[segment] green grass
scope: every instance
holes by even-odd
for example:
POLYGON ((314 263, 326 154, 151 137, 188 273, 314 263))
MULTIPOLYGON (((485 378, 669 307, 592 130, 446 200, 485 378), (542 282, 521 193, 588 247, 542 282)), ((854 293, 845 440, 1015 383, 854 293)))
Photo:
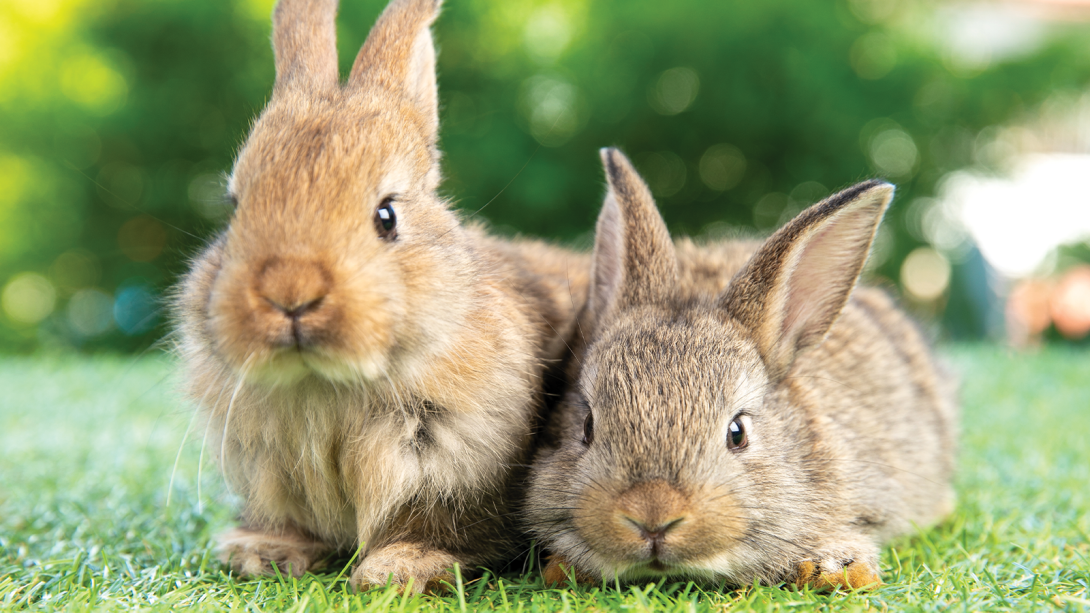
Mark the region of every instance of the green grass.
POLYGON ((802 608, 929 610, 1089 610, 1090 598, 1090 354, 1060 347, 1025 355, 987 346, 950 348, 944 352, 964 378, 964 416, 957 513, 941 527, 901 540, 882 552, 885 585, 876 591, 831 595, 764 587, 730 590, 684 584, 544 590, 535 573, 489 576, 467 583, 449 597, 403 596, 385 588, 355 595, 337 573, 293 579, 236 580, 211 556, 211 537, 231 522, 233 504, 211 462, 198 469, 202 432, 195 432, 181 445, 191 415, 177 399, 168 359, 7 358, 0 360, 0 609, 55 610, 196 607, 214 609, 597 611, 788 610, 802 608), (169 506, 167 489, 173 474, 174 484, 169 506))

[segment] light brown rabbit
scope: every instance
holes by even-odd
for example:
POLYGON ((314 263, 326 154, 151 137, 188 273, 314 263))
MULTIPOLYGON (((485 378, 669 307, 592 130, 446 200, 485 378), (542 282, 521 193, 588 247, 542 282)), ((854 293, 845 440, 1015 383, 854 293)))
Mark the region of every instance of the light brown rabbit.
POLYGON ((510 490, 530 455, 531 431, 543 402, 542 381, 547 367, 558 358, 584 298, 589 260, 537 242, 503 242, 464 226, 436 192, 440 177, 435 56, 430 28, 438 10, 438 0, 395 0, 383 13, 357 57, 346 85, 339 81, 334 36, 337 0, 280 0, 272 19, 277 76, 272 97, 238 156, 228 187, 238 206, 228 227, 196 260, 177 293, 176 316, 188 392, 207 421, 208 440, 231 487, 244 499, 240 527, 220 536, 221 557, 242 575, 269 574, 273 569, 299 576, 334 552, 361 552, 350 581, 357 588, 392 582, 421 591, 453 578, 450 568, 457 562, 464 572, 503 560, 515 545, 510 490))
POLYGON ((863 182, 807 209, 764 242, 696 246, 687 240, 674 245, 646 187, 621 152, 602 150, 610 189, 598 222, 590 295, 582 328, 588 337, 569 392, 549 424, 549 441, 535 459, 526 513, 529 526, 552 556, 545 570, 546 582, 620 580, 672 576, 723 580, 735 585, 786 582, 823 588, 879 583, 878 546, 888 538, 936 522, 951 510, 956 418, 953 385, 937 367, 919 331, 883 292, 855 285, 894 187, 878 181, 863 182))

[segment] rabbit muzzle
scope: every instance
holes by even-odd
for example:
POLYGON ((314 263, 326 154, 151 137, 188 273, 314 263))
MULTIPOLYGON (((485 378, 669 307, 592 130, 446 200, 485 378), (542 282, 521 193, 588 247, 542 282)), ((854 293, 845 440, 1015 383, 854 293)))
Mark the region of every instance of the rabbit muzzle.
POLYGON ((366 288, 339 282, 338 272, 319 259, 273 255, 235 269, 225 268, 217 282, 221 290, 214 292, 209 305, 211 331, 218 341, 217 350, 242 377, 252 381, 275 385, 292 384, 312 375, 331 381, 345 382, 377 380, 385 373, 388 351, 393 342, 392 324, 387 297, 366 288))
POLYGON ((606 494, 590 498, 588 507, 597 507, 603 512, 591 511, 582 516, 581 530, 592 547, 609 551, 611 557, 619 557, 633 564, 647 564, 664 570, 675 560, 674 547, 679 535, 685 533, 689 507, 689 497, 662 479, 637 483, 618 495, 606 494))
POLYGON ((707 486, 690 491, 663 480, 656 479, 638 482, 626 488, 595 488, 595 492, 588 492, 574 518, 578 532, 587 545, 602 559, 617 561, 613 572, 628 578, 710 571, 707 562, 730 550, 745 531, 745 521, 740 517, 727 488, 707 486))

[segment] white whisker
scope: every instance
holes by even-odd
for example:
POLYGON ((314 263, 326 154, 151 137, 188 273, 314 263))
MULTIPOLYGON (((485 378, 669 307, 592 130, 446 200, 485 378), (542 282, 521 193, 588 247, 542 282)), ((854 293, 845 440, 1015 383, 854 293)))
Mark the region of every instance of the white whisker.
POLYGON ((226 465, 227 461, 226 452, 226 446, 230 419, 236 399, 245 382, 245 377, 249 369, 250 363, 255 354, 250 354, 245 361, 240 371, 238 382, 233 392, 229 402, 227 411, 224 419, 223 432, 221 440, 221 444, 220 461, 221 471, 226 478, 226 465))

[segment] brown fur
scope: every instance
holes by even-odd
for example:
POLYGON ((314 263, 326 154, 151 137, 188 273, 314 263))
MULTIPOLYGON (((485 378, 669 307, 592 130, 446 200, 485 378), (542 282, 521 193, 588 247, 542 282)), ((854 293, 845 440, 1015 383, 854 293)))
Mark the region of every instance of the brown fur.
POLYGON ((228 187, 239 205, 226 231, 198 257, 178 291, 176 318, 188 392, 206 419, 207 438, 231 487, 243 497, 242 527, 220 537, 221 556, 242 574, 268 573, 273 562, 283 571, 299 575, 333 551, 363 550, 351 577, 354 586, 412 582, 417 591, 440 584, 455 562, 465 571, 504 560, 515 545, 510 495, 528 455, 532 429, 542 404, 543 374, 561 355, 587 291, 588 258, 535 241, 500 241, 463 224, 436 193, 440 174, 434 52, 429 27, 439 10, 436 0, 395 0, 382 15, 363 47, 345 87, 338 84, 334 39, 335 0, 280 0, 273 16, 277 78, 272 97, 238 156, 228 187), (376 210, 390 198, 397 216, 396 234, 378 232, 376 210))
MULTIPOLYGON (((526 512, 528 525, 557 562, 572 566, 580 580, 627 580, 666 575, 725 580, 735 584, 791 582, 823 589, 872 585, 879 582, 878 545, 890 537, 937 521, 951 510, 956 416, 952 385, 938 367, 914 324, 879 290, 855 286, 879 221, 892 195, 892 186, 870 180, 810 207, 765 242, 672 243, 648 191, 625 157, 615 150, 602 151, 610 188, 598 225, 590 296, 582 327, 590 344, 576 348, 571 389, 547 426, 548 437, 534 462, 526 512), (728 450, 729 426, 736 418, 745 426, 747 445, 728 450), (593 423, 593 438, 584 443, 588 414, 593 423)), ((548 581, 567 576, 551 571, 548 581)))
POLYGON ((819 590, 834 590, 840 588, 860 589, 879 586, 882 582, 876 569, 865 563, 852 560, 833 565, 833 570, 827 570, 810 560, 802 560, 797 567, 797 572, 794 583, 800 589, 807 586, 819 590))
POLYGON ((591 583, 598 579, 592 575, 583 574, 562 556, 554 554, 550 554, 546 565, 542 572, 543 578, 546 585, 559 585, 569 580, 569 573, 574 573, 574 578, 577 583, 591 583))

